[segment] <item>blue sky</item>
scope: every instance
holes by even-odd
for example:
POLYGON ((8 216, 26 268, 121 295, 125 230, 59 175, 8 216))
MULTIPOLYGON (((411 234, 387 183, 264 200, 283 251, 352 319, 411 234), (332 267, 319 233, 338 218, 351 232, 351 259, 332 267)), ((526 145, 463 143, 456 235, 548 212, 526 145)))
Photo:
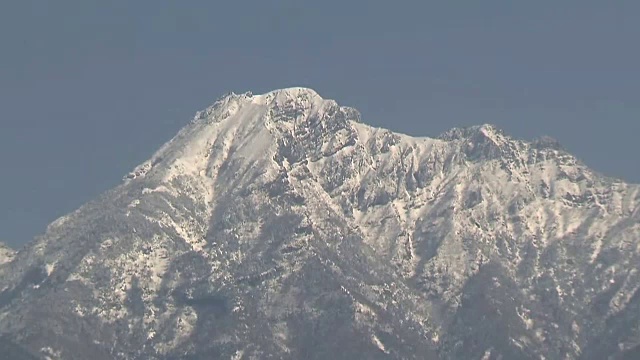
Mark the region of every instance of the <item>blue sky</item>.
POLYGON ((323 96, 360 109, 365 123, 415 135, 434 136, 454 126, 494 123, 516 137, 531 138, 545 134, 555 137, 567 148, 599 172, 640 183, 640 92, 639 1, 610 2, 586 0, 546 1, 332 1, 100 1, 9 1, 0 4, 0 165, 0 238, 17 247, 43 231, 46 224, 117 184, 130 169, 148 157, 190 119, 195 112, 229 91, 258 93, 289 86, 313 87, 323 96))

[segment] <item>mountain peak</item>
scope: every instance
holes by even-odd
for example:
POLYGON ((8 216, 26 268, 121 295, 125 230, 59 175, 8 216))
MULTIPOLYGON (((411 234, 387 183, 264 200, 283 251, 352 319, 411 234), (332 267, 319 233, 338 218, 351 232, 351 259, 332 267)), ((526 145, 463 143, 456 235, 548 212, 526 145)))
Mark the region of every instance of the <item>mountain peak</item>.
POLYGON ((446 131, 438 136, 439 139, 449 141, 465 139, 471 139, 480 136, 482 137, 493 138, 497 136, 504 136, 504 132, 496 126, 492 124, 486 123, 481 125, 476 125, 465 127, 455 127, 451 129, 446 131))
POLYGON ((294 152, 305 146, 324 146, 323 151, 332 147, 338 146, 334 138, 343 134, 351 140, 354 132, 349 125, 349 121, 359 121, 360 115, 358 111, 352 108, 339 106, 335 100, 324 99, 313 89, 301 87, 292 87, 271 91, 257 96, 250 92, 239 94, 231 92, 218 99, 214 104, 201 111, 197 112, 191 124, 182 129, 179 134, 161 148, 151 159, 137 167, 127 175, 125 181, 140 177, 152 172, 158 174, 163 181, 177 174, 185 175, 210 176, 231 154, 235 154, 237 159, 244 159, 247 166, 255 161, 268 162, 281 146, 296 143, 294 152))
POLYGON ((231 91, 219 98, 215 103, 226 102, 233 99, 250 100, 254 103, 260 103, 265 104, 277 99, 282 101, 283 100, 301 97, 316 98, 323 99, 314 89, 303 87, 289 87, 287 88, 282 88, 269 91, 262 94, 255 94, 251 91, 247 91, 242 93, 238 93, 231 91))
POLYGON ((250 91, 242 93, 229 92, 216 100, 212 105, 203 110, 196 113, 193 121, 196 121, 208 118, 215 122, 219 122, 221 116, 224 118, 229 117, 230 113, 243 106, 265 106, 271 108, 280 108, 284 107, 301 109, 321 106, 324 103, 335 104, 334 100, 323 99, 315 90, 303 87, 292 87, 273 90, 262 94, 257 95, 250 91))
POLYGON ((503 130, 492 124, 484 124, 458 128, 453 128, 439 135, 438 139, 449 141, 460 141, 466 152, 477 152, 479 144, 483 151, 491 158, 514 155, 514 149, 519 148, 528 148, 539 151, 557 153, 571 156, 558 140, 549 136, 542 136, 529 141, 515 138, 507 134, 505 134, 503 130))
POLYGON ((276 96, 293 97, 297 97, 303 95, 314 97, 321 97, 314 89, 303 87, 290 87, 288 88, 284 88, 273 90, 262 95, 263 96, 276 96))
POLYGON ((245 98, 250 100, 252 103, 266 106, 275 107, 286 105, 291 105, 300 108, 306 108, 314 106, 319 106, 324 102, 333 100, 325 100, 313 89, 301 87, 292 87, 288 88, 278 89, 259 95, 254 95, 251 93, 246 93, 245 98))

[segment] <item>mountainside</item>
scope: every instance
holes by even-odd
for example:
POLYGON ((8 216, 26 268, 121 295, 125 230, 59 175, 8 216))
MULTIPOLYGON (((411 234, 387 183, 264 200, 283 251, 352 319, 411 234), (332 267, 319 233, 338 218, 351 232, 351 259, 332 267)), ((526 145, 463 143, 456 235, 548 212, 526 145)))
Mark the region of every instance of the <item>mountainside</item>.
POLYGON ((633 358, 640 353, 640 187, 596 174, 548 137, 531 142, 512 139, 491 125, 449 130, 437 138, 416 138, 363 124, 357 111, 323 99, 311 89, 290 88, 259 95, 230 93, 202 112, 147 161, 134 169, 119 186, 50 225, 45 233, 16 254, 11 266, 0 266, 0 332, 17 344, 50 359, 250 359, 279 358, 302 359, 351 358, 432 359, 579 359, 633 358))

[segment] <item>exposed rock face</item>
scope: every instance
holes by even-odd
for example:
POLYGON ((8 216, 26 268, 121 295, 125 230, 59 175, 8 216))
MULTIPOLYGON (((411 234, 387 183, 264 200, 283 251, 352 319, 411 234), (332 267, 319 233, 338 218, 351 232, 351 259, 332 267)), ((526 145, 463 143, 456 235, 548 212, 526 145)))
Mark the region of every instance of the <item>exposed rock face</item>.
POLYGON ((310 89, 292 88, 261 95, 227 95, 205 110, 147 161, 128 174, 121 185, 50 225, 46 233, 17 254, 10 266, 0 266, 0 333, 11 335, 13 342, 52 359, 162 359, 259 358, 324 359, 328 358, 467 359, 599 359, 637 355, 640 342, 640 209, 640 187, 597 175, 548 138, 531 143, 510 138, 491 125, 451 130, 435 139, 411 137, 362 124, 356 111, 324 99, 310 89))

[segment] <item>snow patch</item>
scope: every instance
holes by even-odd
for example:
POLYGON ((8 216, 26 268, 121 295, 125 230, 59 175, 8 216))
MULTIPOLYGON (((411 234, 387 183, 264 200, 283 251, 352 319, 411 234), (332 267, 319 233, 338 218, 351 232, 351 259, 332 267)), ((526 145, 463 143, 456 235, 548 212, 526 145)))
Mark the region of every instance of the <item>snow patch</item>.
POLYGON ((380 350, 386 354, 390 354, 389 353, 380 339, 374 334, 372 334, 372 341, 380 350))
POLYGON ((45 270, 47 274, 47 276, 50 276, 54 270, 56 264, 54 263, 48 263, 46 264, 45 265, 45 270))

